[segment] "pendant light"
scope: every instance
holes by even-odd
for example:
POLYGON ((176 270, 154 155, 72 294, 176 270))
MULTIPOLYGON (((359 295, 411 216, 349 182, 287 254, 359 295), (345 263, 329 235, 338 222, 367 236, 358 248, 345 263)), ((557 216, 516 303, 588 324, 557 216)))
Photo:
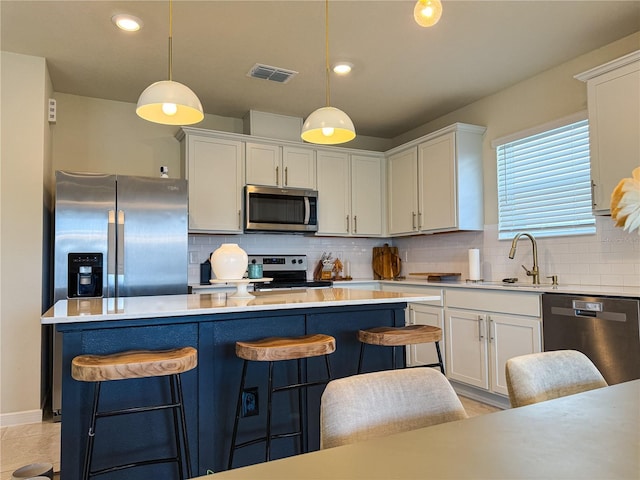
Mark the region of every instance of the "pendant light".
POLYGON ((414 19, 421 27, 430 27, 434 25, 439 21, 442 14, 442 5, 440 0, 418 0, 414 8, 414 19))
POLYGON ((347 114, 341 110, 330 106, 330 78, 329 55, 329 15, 328 0, 325 0, 325 60, 326 88, 326 106, 316 110, 309 115, 303 125, 301 136, 302 139, 310 143, 327 145, 344 143, 353 140, 356 136, 355 129, 353 123, 347 114))
POLYGON ((148 121, 168 125, 187 125, 200 122, 204 118, 203 109, 200 101, 193 91, 185 85, 172 80, 172 0, 169 0, 169 49, 168 80, 156 82, 145 89, 138 99, 136 111, 137 115, 148 121))

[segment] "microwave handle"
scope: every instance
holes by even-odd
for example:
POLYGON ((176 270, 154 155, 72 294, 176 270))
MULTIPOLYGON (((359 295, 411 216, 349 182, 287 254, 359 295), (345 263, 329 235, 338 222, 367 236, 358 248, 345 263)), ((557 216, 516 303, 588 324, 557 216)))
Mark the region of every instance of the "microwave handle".
POLYGON ((310 206, 309 197, 305 196, 304 198, 305 212, 304 224, 308 226, 310 219, 310 215, 311 211, 310 206))

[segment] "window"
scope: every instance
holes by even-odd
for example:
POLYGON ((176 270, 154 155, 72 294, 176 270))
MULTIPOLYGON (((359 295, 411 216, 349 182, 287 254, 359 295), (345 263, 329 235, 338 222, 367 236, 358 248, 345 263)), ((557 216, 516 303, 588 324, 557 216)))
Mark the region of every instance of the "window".
POLYGON ((499 239, 509 239, 519 232, 525 231, 541 237, 595 233, 595 219, 592 212, 588 122, 581 113, 577 122, 575 117, 536 129, 511 136, 492 142, 497 151, 499 239))

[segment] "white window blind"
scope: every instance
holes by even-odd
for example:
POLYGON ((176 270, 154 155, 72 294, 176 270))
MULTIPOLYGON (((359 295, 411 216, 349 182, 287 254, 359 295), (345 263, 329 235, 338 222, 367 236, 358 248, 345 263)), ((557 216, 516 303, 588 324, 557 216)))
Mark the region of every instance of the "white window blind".
POLYGON ((541 237, 595 233, 595 219, 592 212, 588 119, 569 124, 497 146, 498 202, 499 212, 499 239, 512 238, 516 233, 525 231, 541 237))

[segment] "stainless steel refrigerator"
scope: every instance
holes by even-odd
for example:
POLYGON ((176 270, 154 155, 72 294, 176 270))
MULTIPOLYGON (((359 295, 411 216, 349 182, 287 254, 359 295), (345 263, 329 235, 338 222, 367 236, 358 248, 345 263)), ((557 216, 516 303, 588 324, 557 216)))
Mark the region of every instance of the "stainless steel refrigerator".
MULTIPOLYGON (((54 301, 70 298, 95 297, 122 297, 152 295, 181 294, 187 293, 188 252, 187 191, 187 180, 113 175, 76 173, 56 171, 56 180, 54 259, 54 301)), ((61 335, 53 333, 53 348, 52 409, 55 417, 61 414, 61 387, 62 368, 61 335)))

